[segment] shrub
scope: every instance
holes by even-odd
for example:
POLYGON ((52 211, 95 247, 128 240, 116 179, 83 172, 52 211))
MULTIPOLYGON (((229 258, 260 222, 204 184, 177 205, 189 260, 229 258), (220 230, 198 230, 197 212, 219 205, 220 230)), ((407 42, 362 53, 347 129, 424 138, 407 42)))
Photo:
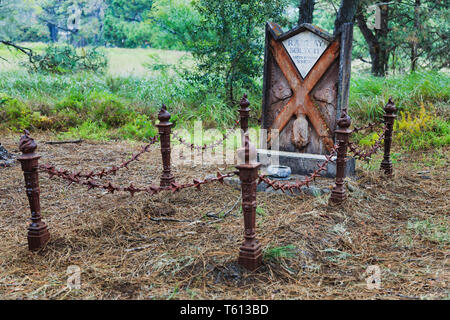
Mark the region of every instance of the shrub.
POLYGON ((450 122, 441 119, 431 114, 425 108, 423 104, 422 105, 419 114, 414 116, 409 112, 400 112, 400 118, 394 122, 394 138, 405 148, 409 150, 415 150, 426 149, 434 147, 440 147, 450 145, 450 122))
POLYGON ((15 131, 28 128, 31 126, 31 117, 32 113, 30 109, 25 105, 17 99, 14 99, 6 95, 2 94, 0 97, 0 107, 1 105, 0 114, 0 119, 8 125, 9 129, 15 131))
POLYGON ((102 93, 94 93, 90 98, 90 103, 92 104, 92 108, 91 112, 93 120, 99 121, 103 122, 110 127, 119 127, 127 123, 130 117, 134 113, 129 111, 119 99, 118 97, 112 94, 102 93))
POLYGON ((52 128, 53 122, 49 117, 41 115, 41 113, 37 111, 33 111, 27 106, 23 103, 17 99, 11 98, 4 94, 0 94, 0 120, 4 121, 7 125, 10 130, 15 131, 20 131, 20 130, 33 128, 40 129, 48 129, 52 128))
POLYGON ((75 94, 69 94, 71 95, 65 97, 56 103, 55 106, 54 111, 59 112, 59 111, 68 110, 74 111, 79 113, 80 112, 84 111, 84 97, 82 94, 78 93, 73 93, 75 94))
POLYGON ((144 115, 136 115, 131 122, 127 123, 121 128, 120 128, 119 132, 122 138, 129 139, 135 139, 144 140, 153 137, 157 134, 157 131, 151 122, 148 116, 144 115))
POLYGON ((60 133, 58 136, 59 139, 73 139, 71 138, 80 139, 78 138, 89 140, 97 140, 104 141, 109 139, 110 134, 107 127, 105 123, 101 122, 97 122, 88 120, 84 122, 80 125, 75 128, 71 128, 66 132, 60 133))

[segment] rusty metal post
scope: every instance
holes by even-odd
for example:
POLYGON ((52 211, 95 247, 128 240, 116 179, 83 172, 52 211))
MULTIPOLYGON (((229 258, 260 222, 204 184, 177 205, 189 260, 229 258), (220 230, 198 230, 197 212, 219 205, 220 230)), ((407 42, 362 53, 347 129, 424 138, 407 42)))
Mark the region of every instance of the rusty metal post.
POLYGON ((156 126, 158 127, 160 138, 160 144, 162 157, 163 169, 163 173, 161 177, 160 184, 161 187, 170 186, 175 179, 171 172, 171 149, 170 144, 172 123, 169 122, 171 115, 167 110, 165 105, 163 104, 161 109, 158 115, 159 122, 156 126))
MULTIPOLYGON (((247 269, 252 271, 258 268, 262 262, 262 254, 261 247, 256 238, 256 210, 257 206, 256 197, 257 182, 258 176, 259 163, 249 161, 245 163, 237 165, 236 167, 239 171, 239 177, 241 182, 242 202, 242 208, 244 219, 244 241, 240 248, 238 263, 247 269)), ((249 148, 248 135, 246 135, 244 144, 246 161, 249 159, 249 148)))
POLYGON ((257 206, 256 199, 256 194, 258 174, 258 170, 261 164, 256 162, 256 148, 250 142, 248 132, 249 103, 245 94, 240 103, 241 109, 239 109, 241 116, 241 128, 243 135, 243 147, 238 152, 239 164, 235 167, 239 170, 239 177, 241 182, 242 202, 242 208, 244 219, 244 241, 240 248, 238 263, 247 269, 252 271, 257 269, 262 264, 262 254, 261 247, 256 238, 256 210, 257 206), (239 157, 239 153, 243 156, 239 157))
POLYGON ((386 131, 384 139, 384 157, 381 163, 380 170, 384 170, 384 173, 388 175, 392 175, 393 170, 392 169, 392 163, 390 158, 390 154, 392 139, 393 127, 396 116, 395 114, 396 110, 395 104, 393 103, 392 98, 390 98, 384 109, 385 112, 384 117, 384 122, 386 127, 386 131))
POLYGON ((346 165, 346 157, 349 138, 351 131, 349 128, 351 124, 351 118, 347 114, 345 109, 343 109, 341 116, 337 123, 339 128, 335 131, 336 135, 336 141, 338 145, 337 153, 336 168, 336 176, 335 185, 333 189, 330 197, 330 201, 334 203, 339 204, 343 202, 347 197, 347 195, 344 186, 345 173, 346 165))
POLYGON ((18 158, 21 164, 24 175, 26 191, 29 202, 31 213, 31 223, 28 228, 28 233, 27 237, 29 250, 37 250, 43 247, 49 239, 50 235, 46 224, 40 219, 42 219, 40 211, 40 195, 38 169, 38 161, 40 157, 39 155, 35 153, 37 146, 34 140, 30 137, 30 133, 26 130, 21 138, 19 144, 19 148, 22 153, 18 158))
POLYGON ((248 122, 249 118, 250 110, 249 106, 250 104, 247 98, 247 94, 244 94, 241 100, 240 101, 240 107, 239 111, 240 115, 241 137, 241 141, 243 146, 244 144, 244 136, 245 134, 248 130, 248 122))

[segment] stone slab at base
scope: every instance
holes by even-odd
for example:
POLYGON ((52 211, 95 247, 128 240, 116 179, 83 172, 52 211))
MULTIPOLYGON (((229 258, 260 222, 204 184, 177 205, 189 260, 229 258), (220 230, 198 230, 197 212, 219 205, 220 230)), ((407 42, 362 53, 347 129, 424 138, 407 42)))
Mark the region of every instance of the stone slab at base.
MULTIPOLYGON (((257 161, 261 163, 264 168, 270 165, 279 165, 288 166, 292 169, 292 174, 304 175, 308 175, 318 168, 317 165, 322 163, 327 160, 324 155, 278 151, 259 149, 257 151, 257 161)), ((321 176, 331 178, 335 178, 336 174, 336 164, 330 162, 327 167, 327 170, 321 172, 321 176)), ((348 158, 346 165, 346 171, 345 173, 347 177, 355 175, 355 158, 348 158)), ((335 160, 336 156, 331 159, 335 160)))
MULTIPOLYGON (((301 192, 297 190, 293 190, 293 195, 298 195, 302 193, 312 196, 319 196, 330 193, 334 184, 334 180, 322 178, 317 180, 309 186, 301 186, 301 192)), ((292 195, 289 191, 275 190, 268 185, 264 182, 257 185, 257 192, 268 192, 272 193, 292 195)), ((228 177, 224 179, 224 183, 233 187, 238 190, 241 190, 240 179, 235 177, 228 177)), ((295 175, 291 175, 288 180, 279 180, 280 182, 284 182, 288 181, 292 183, 304 180, 305 176, 295 175)), ((261 170, 260 174, 265 174, 264 170, 261 170)), ((268 177, 273 180, 278 180, 278 179, 268 177)), ((211 175, 211 179, 216 176, 211 175)))

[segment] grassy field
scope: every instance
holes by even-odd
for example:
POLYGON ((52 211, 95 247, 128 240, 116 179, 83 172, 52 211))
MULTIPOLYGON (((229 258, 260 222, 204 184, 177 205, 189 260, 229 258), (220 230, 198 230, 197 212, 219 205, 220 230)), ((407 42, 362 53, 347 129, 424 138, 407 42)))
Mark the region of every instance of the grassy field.
MULTIPOLYGON (((144 76, 150 73, 149 69, 144 64, 151 63, 155 60, 150 57, 156 57, 163 63, 173 65, 177 65, 181 59, 183 64, 189 66, 192 62, 189 53, 181 51, 156 49, 148 48, 143 49, 139 48, 134 49, 120 48, 109 48, 105 49, 108 59, 108 67, 107 74, 111 76, 144 76)), ((0 56, 6 59, 7 61, 0 59, 0 72, 5 71, 19 71, 23 70, 21 63, 26 62, 27 57, 20 53, 14 50, 9 50, 4 46, 0 46, 0 56)), ((46 44, 42 43, 22 43, 23 46, 32 49, 37 53, 41 52, 45 48, 46 44)))

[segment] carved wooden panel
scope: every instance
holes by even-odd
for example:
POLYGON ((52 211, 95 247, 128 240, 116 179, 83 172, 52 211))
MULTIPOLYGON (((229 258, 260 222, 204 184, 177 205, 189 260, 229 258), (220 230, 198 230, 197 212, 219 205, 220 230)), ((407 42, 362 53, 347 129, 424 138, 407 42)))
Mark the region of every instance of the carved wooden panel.
MULTIPOLYGON (((340 44, 339 39, 310 24, 303 24, 285 33, 275 23, 268 23, 266 30, 266 40, 264 78, 264 91, 262 125, 266 129, 279 129, 279 145, 281 151, 298 152, 320 154, 327 154, 334 145, 334 133, 336 126, 339 73, 339 62, 340 44)), ((272 136, 268 133, 268 146, 272 136)))

